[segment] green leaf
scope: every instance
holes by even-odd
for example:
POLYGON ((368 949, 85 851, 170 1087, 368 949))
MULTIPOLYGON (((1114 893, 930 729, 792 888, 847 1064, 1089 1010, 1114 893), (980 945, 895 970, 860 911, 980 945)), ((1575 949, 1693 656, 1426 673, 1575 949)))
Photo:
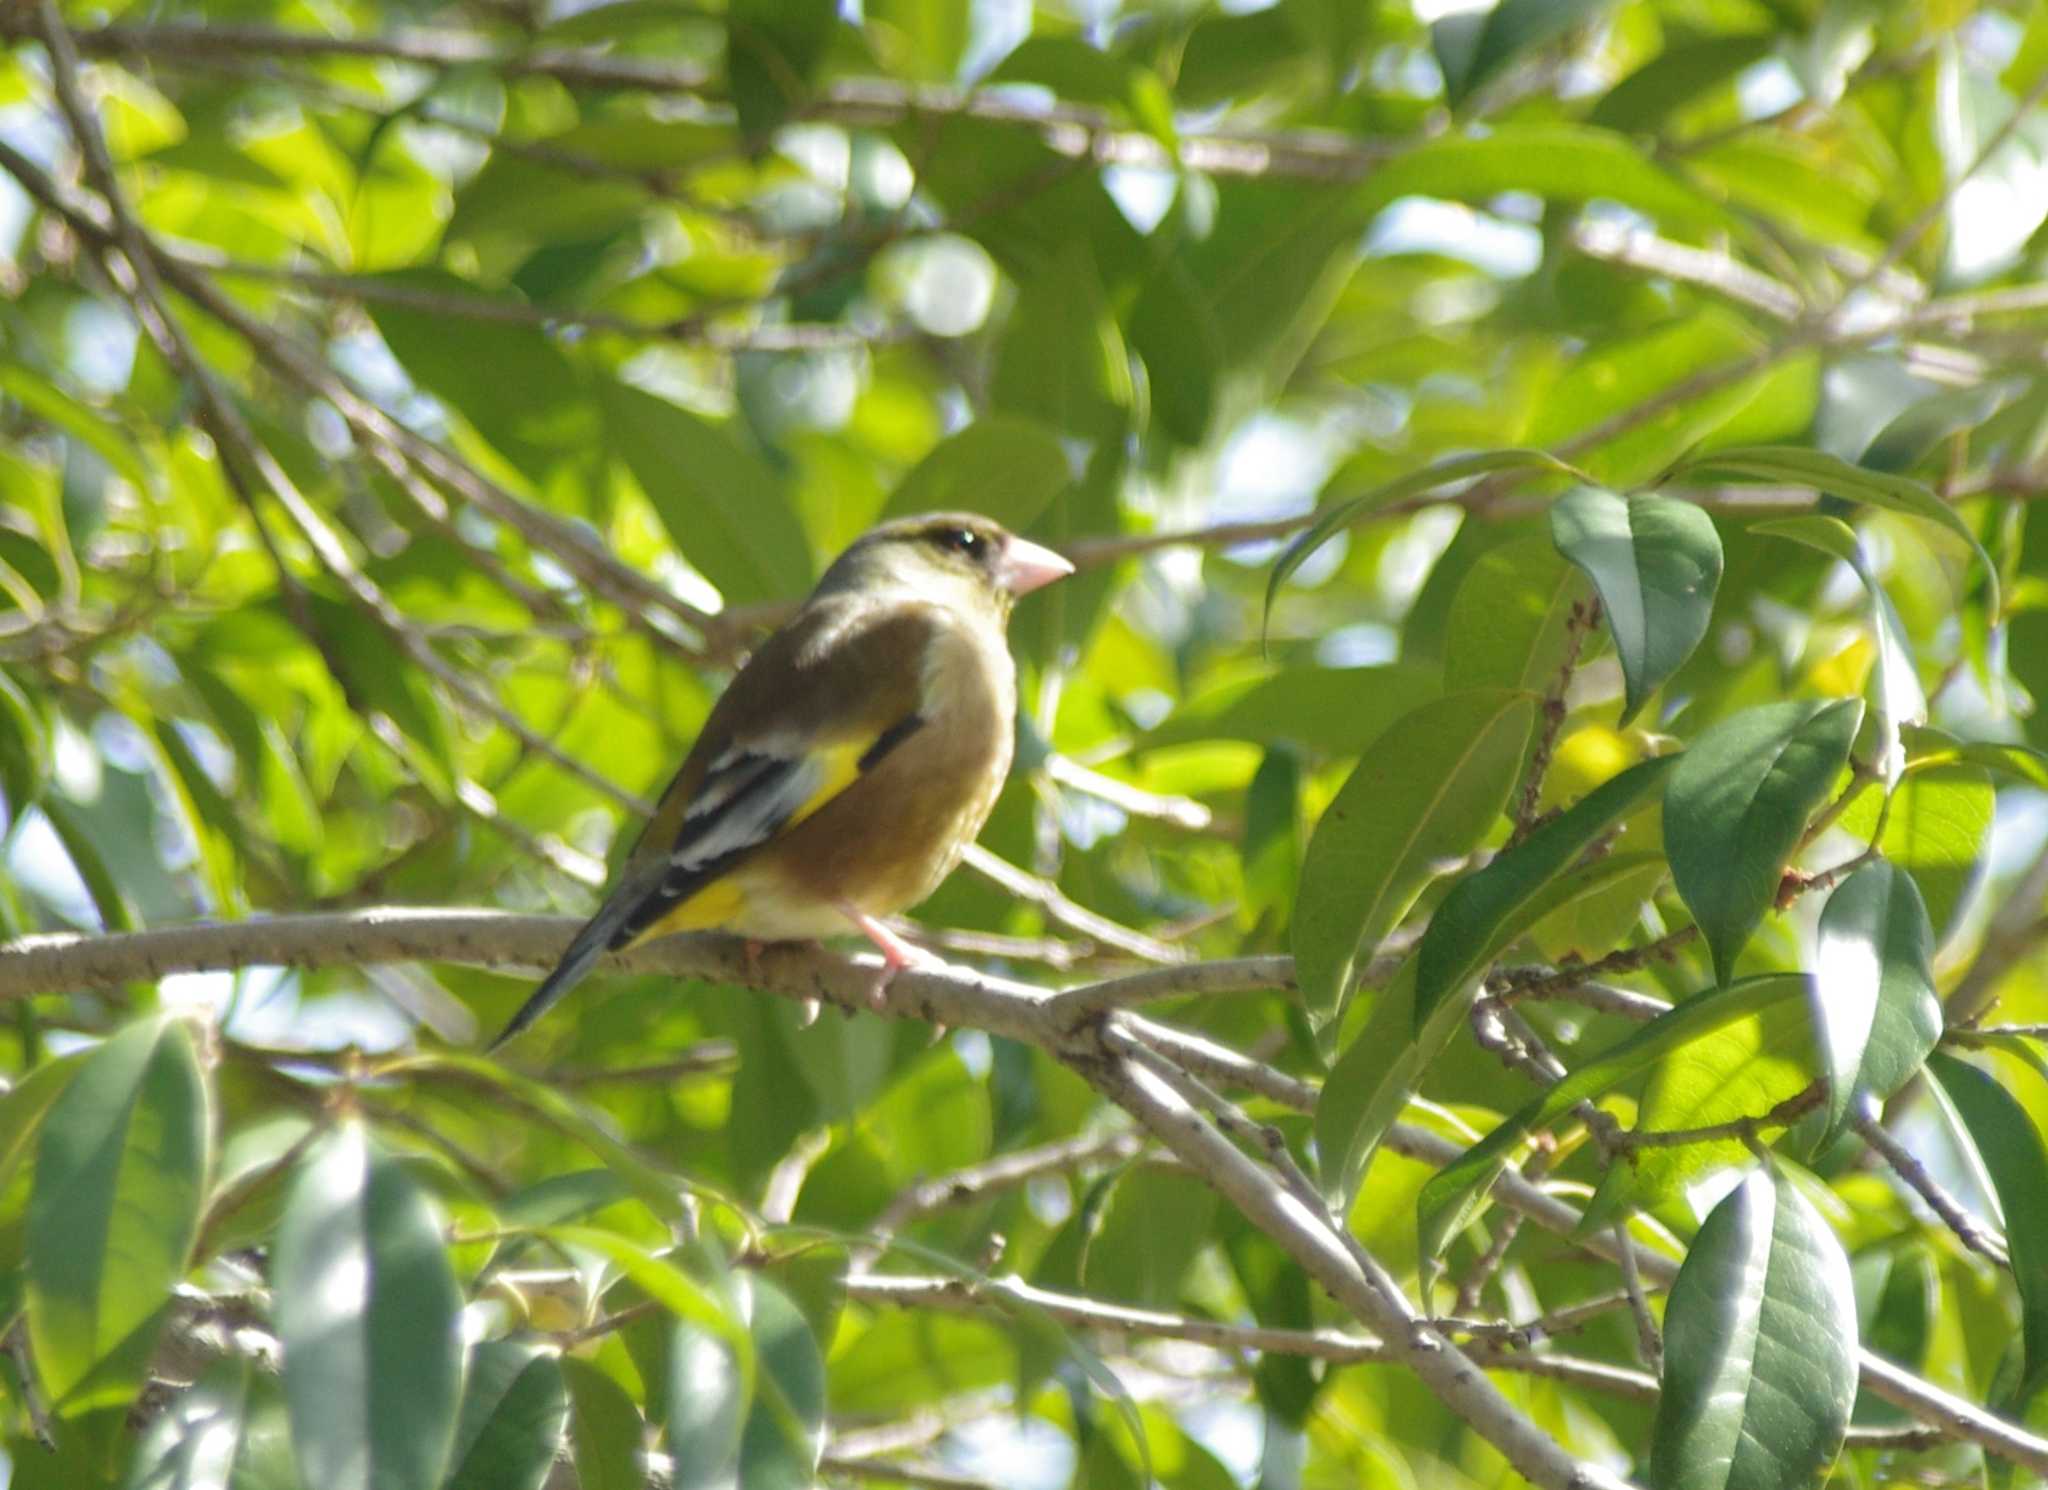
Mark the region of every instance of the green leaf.
POLYGON ((1902 741, 1907 751, 1907 768, 1909 773, 1946 766, 1965 765, 1978 767, 2048 791, 2048 753, 2024 744, 1987 741, 1961 741, 1936 729, 1909 727, 1902 731, 1902 741))
POLYGON ((1261 678, 1234 681, 1196 694, 1144 737, 1147 746, 1215 739, 1243 740, 1265 745, 1290 744, 1333 757, 1355 756, 1381 735, 1391 723, 1442 692, 1440 675, 1434 667, 1398 663, 1356 668, 1289 667, 1261 678))
POLYGON ((2029 1112, 1996 1078, 1978 1067, 1937 1051, 1927 1059, 1928 1069, 1936 1076, 1964 1126, 1996 1193, 2020 1302, 2022 1363, 2017 1386, 2005 1409, 2021 1415, 2048 1378, 2048 1149, 2029 1112))
POLYGON ((778 1287, 757 1276, 749 1278, 749 1328, 760 1365, 756 1394, 742 1434, 738 1483, 754 1490, 812 1490, 823 1445, 826 1396, 825 1370, 819 1348, 801 1311, 778 1287))
POLYGON ((1752 531, 1786 537, 1806 544, 1847 563, 1863 584, 1870 603, 1871 623, 1879 661, 1871 676, 1872 699, 1879 736, 1879 752, 1886 783, 1895 786, 1906 765, 1906 757, 1901 745, 1901 728, 1925 721, 1927 700, 1916 673, 1904 629, 1882 585, 1866 561, 1855 530, 1839 519, 1828 515, 1807 515, 1755 524, 1752 531))
POLYGON ((1922 482, 1898 475, 1866 469, 1822 451, 1788 446, 1745 446, 1704 453, 1673 471, 1671 479, 1713 477, 1802 486, 1865 505, 1920 517, 1937 524, 1967 544, 1984 569, 1992 615, 2000 612, 1998 575, 1988 555, 1966 521, 1922 482))
POLYGON ((814 579, 808 543, 781 483, 765 463, 728 428, 636 388, 614 383, 605 388, 603 400, 610 446, 622 458, 681 554, 715 586, 729 605, 800 597, 814 579))
POLYGON ((1571 624, 1592 596, 1584 578, 1541 535, 1532 535, 1491 548, 1477 560, 1460 584, 1446 623, 1444 689, 1448 693, 1470 688, 1499 687, 1544 694, 1559 681, 1561 667, 1574 651, 1571 624))
POLYGON ((1916 1073, 1943 1032, 1943 1016, 1932 973, 1933 933, 1923 901, 1910 875, 1888 862, 1872 862, 1850 875, 1830 895, 1818 922, 1813 983, 1816 1040, 1830 1085, 1826 1133, 1832 1139, 1853 1112, 1873 1100, 1884 1101, 1916 1073))
POLYGON ((742 133, 756 150, 766 150, 771 133, 804 101, 811 78, 826 53, 839 20, 837 0, 735 0, 729 10, 727 61, 730 84, 742 133))
POLYGON ((507 1339, 478 1342, 471 1355, 444 1490, 541 1490, 562 1446, 569 1413, 569 1400, 559 1357, 507 1339))
POLYGON ((102 414, 71 396, 46 378, 17 363, 0 360, 0 392, 21 405, 28 413, 92 450, 110 468, 145 496, 156 488, 148 467, 130 439, 102 414))
POLYGON ((1324 1039, 1331 1039, 1361 956, 1368 958, 1444 864, 1474 850, 1500 815, 1520 771, 1537 711, 1534 698, 1501 690, 1474 690, 1427 703, 1396 723, 1367 751, 1317 825, 1305 855, 1291 937, 1310 1018, 1324 1039))
POLYGON ((638 1449, 644 1434, 644 1423, 633 1402, 609 1375, 588 1361, 566 1355, 559 1361, 571 1402, 571 1431, 578 1490, 644 1490, 646 1478, 640 1466, 638 1449))
POLYGON ((123 1490, 226 1490, 243 1482, 235 1476, 248 1418, 251 1363, 245 1358, 230 1358, 217 1362, 199 1380, 179 1394, 172 1405, 157 1414, 143 1434, 123 1490))
POLYGON ((41 1124, 26 1232, 29 1327, 37 1365, 50 1398, 67 1413, 129 1401, 145 1377, 153 1342, 196 1238, 206 1188, 210 1122, 206 1089, 186 1028, 177 1020, 149 1019, 126 1027, 89 1054, 55 1099, 41 1124))
POLYGON ((1679 755, 1644 760, 1606 781, 1567 811, 1545 823, 1453 887, 1430 920, 1418 949, 1414 1013, 1417 1031, 1441 1004, 1464 993, 1513 939, 1553 908, 1543 895, 1588 848, 1662 782, 1679 755))
POLYGON ((883 508, 883 519, 937 510, 968 510, 985 514, 1018 533, 1026 529, 1073 479, 1072 469, 1057 434, 1033 420, 1013 415, 994 414, 970 424, 940 443, 904 477, 883 508))
POLYGON ((672 1223, 684 1215, 680 1194, 684 1182, 655 1168, 609 1130, 605 1123, 580 1101, 544 1083, 527 1078, 491 1060, 444 1049, 394 1061, 386 1068, 389 1074, 445 1070, 501 1090, 594 1154, 657 1216, 672 1223))
POLYGON ((436 1217, 397 1161, 373 1148, 360 1122, 345 1121, 299 1166, 271 1257, 271 1278, 295 1456, 304 1482, 329 1490, 438 1490, 456 1427, 462 1375, 461 1301, 436 1217))
POLYGON ((1919 888, 1940 946, 1963 925, 1970 893, 1984 878, 1988 843, 1996 806, 1996 794, 1986 773, 1974 765, 1935 765, 1909 771, 1886 803, 1876 791, 1867 792, 1850 803, 1836 823, 1843 832, 1869 839, 1874 833, 1876 846, 1886 860, 1910 871, 1919 888))
POLYGON ((1376 168, 1363 188, 1363 204, 1374 210, 1407 195, 1480 203, 1511 190, 1562 201, 1613 200, 1677 227, 1725 228, 1730 221, 1720 205, 1678 181, 1625 136, 1582 125, 1516 122, 1502 125, 1483 135, 1445 135, 1410 148, 1376 168))
POLYGON ((1577 475, 1573 468, 1542 451, 1531 449, 1502 449, 1445 460, 1376 487, 1360 495, 1326 502, 1312 525, 1295 538, 1278 557, 1267 583, 1264 612, 1268 621, 1279 589, 1307 558, 1341 530, 1384 507, 1459 482, 1500 471, 1524 471, 1577 475))
POLYGON ((1083 1284, 1091 1295, 1122 1303, 1169 1310, 1179 1307, 1183 1280, 1196 1255, 1209 1240, 1217 1213, 1217 1192, 1192 1176, 1149 1167, 1132 1167, 1114 1182, 1097 1228, 1088 1238, 1082 1273, 1083 1284))
POLYGON ((1665 1316, 1665 1370, 1650 1454, 1650 1482, 1663 1490, 1790 1490, 1815 1484, 1841 1448, 1855 1391, 1857 1338, 1853 1287, 1845 1253, 1827 1224, 1792 1184, 1781 1176, 1757 1172, 1720 1202, 1701 1228, 1673 1284, 1665 1316))
MULTIPOLYGON (((1743 1119, 1760 1119, 1813 1084, 1820 1072, 1808 998, 1770 1006, 1698 1039, 1654 1065, 1637 1109, 1634 1131, 1642 1133, 1686 1132, 1743 1119)), ((1607 1167, 1581 1222, 1581 1234, 1589 1233, 1637 1210, 1653 1210, 1675 1199, 1684 1187, 1703 1175, 1745 1163, 1750 1153, 1741 1138, 1723 1137, 1649 1146, 1607 1167)))
POLYGON ((1102 272, 1086 239, 1075 237, 1058 243, 1050 261, 1019 283, 1017 303, 1001 339, 991 393, 994 407, 1099 444, 1121 440, 1130 422, 1135 396, 1128 351, 1104 287, 1102 272))
POLYGON ((1455 13, 1433 23, 1432 38, 1445 79, 1446 101, 1456 107, 1523 54, 1554 40, 1607 9, 1613 0, 1501 0, 1501 4, 1481 13, 1455 13))
POLYGON ((1559 500, 1550 511, 1552 532, 1557 548, 1594 582, 1621 661, 1625 684, 1625 704, 1619 722, 1625 724, 1690 656, 1708 629, 1723 563, 1721 544, 1710 516, 1694 504, 1654 495, 1625 498, 1594 487, 1580 487, 1559 500))
POLYGON ((675 1490, 711 1490, 733 1483, 732 1476, 738 1465, 751 1388, 743 1362, 728 1338, 687 1319, 678 1319, 671 1333, 665 1436, 675 1467, 675 1490))
POLYGON ((1737 955, 1777 899, 1784 869, 1811 818, 1845 766, 1862 713, 1861 700, 1796 700, 1753 708, 1709 726, 1689 747, 1666 788, 1664 836, 1677 888, 1704 933, 1722 984, 1730 980, 1737 955))
POLYGON ((1493 1183, 1505 1167, 1514 1147, 1529 1133, 1557 1121, 1585 1101, 1594 1100, 1674 1053, 1744 1020, 1794 1004, 1806 996, 1807 979, 1792 974, 1774 974, 1744 980, 1691 997, 1574 1069, 1569 1075, 1508 1118, 1425 1184, 1418 1198, 1418 1225, 1422 1257, 1435 1257, 1478 1213, 1493 1183))
POLYGON ((43 782, 48 779, 51 766, 50 742, 47 729, 36 705, 11 676, 0 669, 0 795, 4 795, 10 818, 18 817, 24 808, 38 799, 43 782))

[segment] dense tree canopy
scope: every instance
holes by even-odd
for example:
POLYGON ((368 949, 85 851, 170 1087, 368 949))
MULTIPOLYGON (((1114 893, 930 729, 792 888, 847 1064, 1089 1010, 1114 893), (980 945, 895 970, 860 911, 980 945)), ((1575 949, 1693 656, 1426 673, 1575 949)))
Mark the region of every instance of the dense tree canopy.
POLYGON ((0 1422, 12 1486, 342 1490, 849 1484, 1132 1487, 1961 1485, 2048 1476, 2048 639, 2048 366, 2048 4, 1802 0, 596 0, 166 0, 153 4, 0 4, 0 1131, 0 1422), (1020 606, 1018 763, 978 849, 908 928, 951 966, 900 977, 876 1014, 857 950, 673 938, 614 962, 499 1057, 477 1053, 565 945, 735 665, 848 541, 885 514, 979 509, 1073 557, 1080 573, 1020 606))

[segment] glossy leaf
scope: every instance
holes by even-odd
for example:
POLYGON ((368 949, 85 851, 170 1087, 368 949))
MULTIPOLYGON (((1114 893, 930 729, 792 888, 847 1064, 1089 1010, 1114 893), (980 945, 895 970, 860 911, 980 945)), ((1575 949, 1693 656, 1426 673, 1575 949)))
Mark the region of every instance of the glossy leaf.
POLYGON ((1707 630, 1722 569, 1722 548, 1711 518, 1694 504, 1654 495, 1625 498, 1594 487, 1579 487, 1551 508, 1551 528, 1556 547, 1594 582, 1622 665, 1627 695, 1620 722, 1626 723, 1690 656, 1707 630))
POLYGON ((558 1357, 506 1339, 479 1342, 470 1354, 445 1490, 541 1490, 564 1443, 570 1404, 558 1357))
POLYGON ((1985 1070, 1937 1051, 1927 1062, 1965 1128, 1996 1194, 2020 1301, 2021 1323, 2021 1365, 2010 1402, 2011 1410, 2022 1412, 2048 1378, 2048 1146, 2026 1107, 1985 1070))
POLYGON ((741 1435, 747 1418, 751 1385, 744 1371, 744 1363, 727 1338, 687 1319, 678 1319, 671 1333, 665 1439, 676 1468, 677 1490, 710 1490, 731 1483, 740 1463, 741 1435))
POLYGON ((644 1490, 645 1480, 638 1451, 645 1427, 632 1401, 611 1377, 588 1361, 565 1355, 559 1364, 570 1397, 570 1433, 579 1490, 644 1490))
POLYGON ((1507 849, 1454 886, 1431 919, 1417 952, 1415 1015, 1418 1030, 1442 1002, 1460 995, 1513 939, 1552 908, 1543 897, 1565 871, 1615 823, 1664 782, 1677 756, 1645 760, 1607 781, 1561 815, 1539 826, 1525 840, 1507 849))
POLYGON ((761 1366, 755 1396, 741 1435, 738 1481, 753 1490, 811 1490, 823 1445, 825 1410, 825 1371, 819 1348, 801 1312, 781 1290, 761 1278, 753 1278, 750 1290, 749 1331, 761 1366))
POLYGON ((1534 699, 1506 692, 1478 689, 1423 705, 1396 723, 1369 749, 1318 823, 1306 852, 1291 936, 1310 1017, 1320 1031, 1330 1032, 1346 998, 1359 958, 1369 955, 1445 862, 1472 851, 1500 814, 1519 774, 1535 714, 1534 699))
POLYGON ((345 1122, 299 1167, 278 1232, 270 1268, 294 1450, 304 1481, 334 1490, 434 1490, 441 1484, 455 1433, 462 1376, 461 1301, 436 1217, 397 1161, 374 1149, 360 1123, 345 1122))
POLYGON ((1820 807, 1846 763, 1863 709, 1859 700, 1799 700, 1753 708, 1712 725, 1694 740, 1668 782, 1663 831, 1677 887, 1704 933, 1721 983, 1730 981, 1737 955, 1778 897, 1782 874, 1813 813, 1820 807))
POLYGON ((1830 1137, 1863 1106, 1889 1097, 1918 1071, 1941 1034, 1944 1020, 1932 973, 1933 935, 1924 904, 1909 874, 1886 862, 1874 862, 1859 869, 1833 889, 1819 919, 1813 978, 1815 1033, 1830 1085, 1826 1128, 1830 1137))
POLYGON ((251 1362, 231 1359, 220 1362, 176 1397, 175 1402, 143 1434, 122 1490, 229 1490, 243 1443, 249 1409, 251 1362))
POLYGON ((1584 1101, 1592 1101, 1691 1044, 1711 1037, 1733 1024, 1778 1009, 1789 1008, 1806 995, 1806 979, 1781 974, 1741 980, 1725 988, 1709 990, 1679 1004, 1618 1043, 1580 1065, 1545 1094, 1524 1106, 1426 1183, 1417 1201, 1422 1256, 1435 1257, 1477 1214, 1513 1150, 1527 1134, 1557 1121, 1584 1101))
POLYGON ((1816 1483, 1843 1443, 1856 1384, 1856 1313, 1847 1257, 1827 1224, 1789 1180, 1757 1171, 1719 1203, 1698 1234, 1672 1287, 1665 1314, 1665 1371, 1651 1448, 1649 1478, 1661 1490, 1788 1490, 1816 1483))
POLYGON ((185 1024, 152 1018, 128 1026, 85 1057, 42 1118, 27 1223, 28 1322, 38 1369, 49 1397, 68 1411, 127 1400, 141 1383, 174 1285, 184 1276, 205 1197, 210 1120, 207 1093, 185 1024))

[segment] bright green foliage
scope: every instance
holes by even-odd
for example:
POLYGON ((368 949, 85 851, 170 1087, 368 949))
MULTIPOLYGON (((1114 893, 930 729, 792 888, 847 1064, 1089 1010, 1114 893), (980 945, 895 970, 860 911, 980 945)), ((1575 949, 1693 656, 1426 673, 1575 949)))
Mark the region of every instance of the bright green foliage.
POLYGON ((1811 1483, 1842 1445, 1852 1399, 1856 1314, 1848 1261, 1834 1232, 1787 1177, 1755 1172, 1719 1204, 1703 1224, 1673 1286, 1665 1318, 1668 1354, 1648 1480, 1659 1490, 1764 1490, 1811 1483))
POLYGON ((2048 0, 1919 6, 1735 0, 742 0, 76 4, 0 6, 0 1479, 21 1490, 585 1490, 909 1482, 1123 1487, 1565 1484, 1578 1469, 1667 1486, 2020 1483, 2048 1476, 2038 1390, 2048 1370, 2048 855, 2048 378, 2040 353, 2048 271, 2048 0), (852 538, 886 515, 974 508, 1072 556, 1078 573, 1017 606, 1018 762, 971 857, 910 919, 957 969, 943 1032, 915 999, 813 1014, 797 996, 856 948, 669 951, 716 978, 603 968, 506 1052, 480 1053, 597 895, 741 660, 852 538), (1342 1225, 1429 1324, 1372 1311, 1342 1225), (1613 1242, 1636 1244, 1649 1321, 1627 1307, 1613 1242), (1886 1399, 1859 1348, 1924 1379, 1886 1399))

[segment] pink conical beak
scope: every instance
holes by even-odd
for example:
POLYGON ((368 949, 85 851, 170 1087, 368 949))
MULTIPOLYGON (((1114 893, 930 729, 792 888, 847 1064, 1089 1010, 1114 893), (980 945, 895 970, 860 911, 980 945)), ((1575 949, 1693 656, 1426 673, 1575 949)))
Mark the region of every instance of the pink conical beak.
POLYGON ((1008 539, 997 565, 996 576, 999 584, 1013 595, 1020 596, 1073 573, 1075 567, 1068 559, 1049 549, 1013 535, 1008 539))

